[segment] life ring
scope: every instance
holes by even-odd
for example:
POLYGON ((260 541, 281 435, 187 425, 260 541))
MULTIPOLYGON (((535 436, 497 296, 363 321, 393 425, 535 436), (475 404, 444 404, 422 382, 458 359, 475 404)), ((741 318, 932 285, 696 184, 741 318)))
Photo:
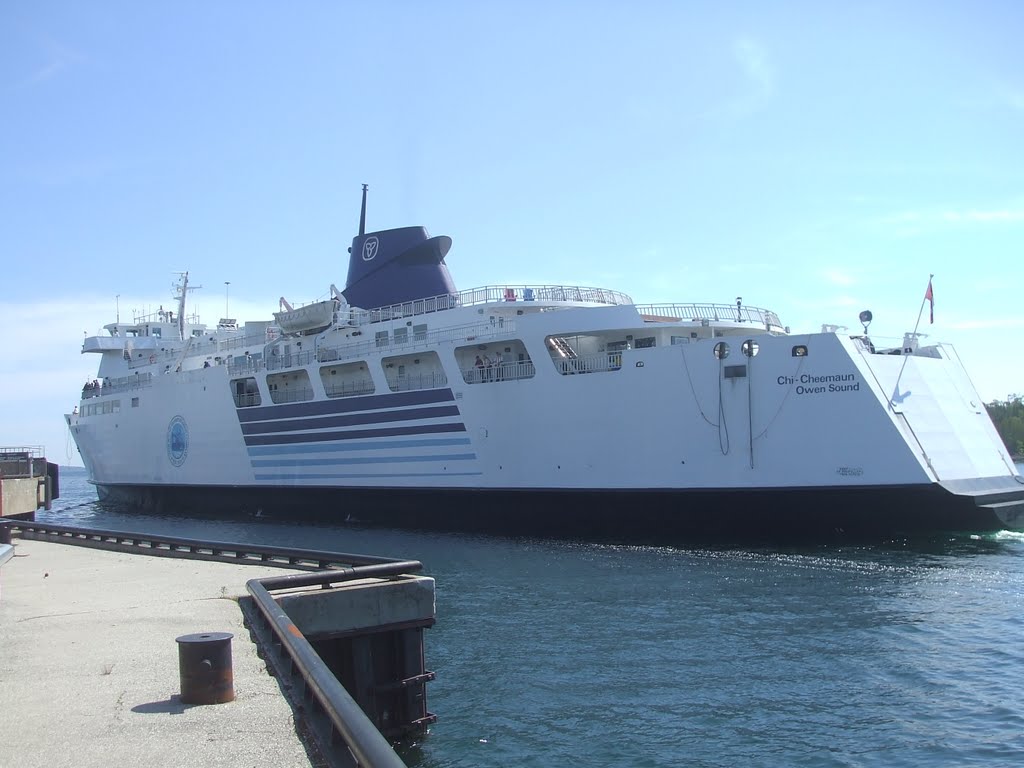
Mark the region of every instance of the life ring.
POLYGON ((156 359, 155 354, 151 354, 149 357, 149 362, 150 364, 154 363, 156 359))

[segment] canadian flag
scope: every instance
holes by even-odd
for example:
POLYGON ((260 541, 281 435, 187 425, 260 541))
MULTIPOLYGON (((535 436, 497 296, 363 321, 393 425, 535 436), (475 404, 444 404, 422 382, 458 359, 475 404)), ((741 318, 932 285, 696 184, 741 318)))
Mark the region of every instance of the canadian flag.
POLYGON ((931 278, 930 277, 927 289, 925 295, 925 299, 929 302, 930 308, 930 323, 933 324, 934 322, 934 300, 932 284, 931 278))

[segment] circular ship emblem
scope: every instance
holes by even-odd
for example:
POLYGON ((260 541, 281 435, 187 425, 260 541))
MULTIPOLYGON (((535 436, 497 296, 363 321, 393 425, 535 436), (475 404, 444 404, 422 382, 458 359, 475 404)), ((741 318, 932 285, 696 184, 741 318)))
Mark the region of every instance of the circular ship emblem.
POLYGON ((184 418, 179 415, 174 417, 169 424, 167 432, 167 453, 170 461, 175 467, 179 467, 186 461, 189 439, 188 429, 184 418))
POLYGON ((370 261, 377 255, 379 242, 377 236, 371 236, 364 241, 362 252, 362 257, 364 261, 370 261))

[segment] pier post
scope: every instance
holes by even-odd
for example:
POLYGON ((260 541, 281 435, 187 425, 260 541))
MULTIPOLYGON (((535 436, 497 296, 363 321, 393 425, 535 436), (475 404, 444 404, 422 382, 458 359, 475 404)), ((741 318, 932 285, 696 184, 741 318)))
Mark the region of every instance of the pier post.
POLYGON ((179 653, 180 699, 185 704, 214 704, 234 701, 231 641, 233 634, 224 632, 207 633, 184 635, 176 638, 179 653))

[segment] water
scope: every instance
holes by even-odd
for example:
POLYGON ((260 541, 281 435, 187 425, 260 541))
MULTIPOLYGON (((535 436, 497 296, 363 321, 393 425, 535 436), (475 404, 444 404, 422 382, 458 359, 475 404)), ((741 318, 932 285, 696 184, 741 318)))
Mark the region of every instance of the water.
POLYGON ((437 625, 426 635, 428 667, 439 676, 428 688, 430 709, 440 717, 427 738, 404 755, 411 766, 488 766, 999 766, 1024 765, 1024 535, 1015 533, 887 542, 872 546, 805 548, 791 550, 653 548, 335 527, 324 524, 284 524, 275 520, 211 521, 130 514, 99 505, 81 470, 62 468, 62 498, 41 521, 214 539, 420 558, 437 582, 437 625))

